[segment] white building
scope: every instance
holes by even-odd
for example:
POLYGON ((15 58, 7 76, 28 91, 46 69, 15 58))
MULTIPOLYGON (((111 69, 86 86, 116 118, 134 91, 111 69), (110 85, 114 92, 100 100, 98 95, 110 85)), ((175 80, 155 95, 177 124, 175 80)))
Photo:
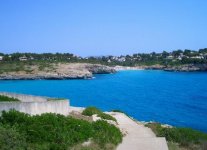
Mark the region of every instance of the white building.
POLYGON ((202 56, 194 56, 190 58, 199 59, 204 59, 204 57, 202 56))
POLYGON ((4 60, 3 59, 3 56, 0 56, 0 61, 4 60))
POLYGON ((167 56, 167 59, 173 59, 173 57, 174 56, 171 55, 167 56))
POLYGON ((182 60, 182 57, 184 56, 178 56, 177 60, 178 58, 178 60, 182 60))
POLYGON ((22 61, 27 61, 27 57, 25 56, 21 57, 19 57, 19 60, 22 61))

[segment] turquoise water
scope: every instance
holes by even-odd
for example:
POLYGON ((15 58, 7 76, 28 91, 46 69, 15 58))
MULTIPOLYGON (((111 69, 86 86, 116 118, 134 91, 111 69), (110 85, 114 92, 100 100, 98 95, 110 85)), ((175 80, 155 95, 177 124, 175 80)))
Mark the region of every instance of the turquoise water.
POLYGON ((95 75, 96 79, 86 80, 41 80, 31 81, 33 80, 25 81, 0 81, 0 91, 6 91, 20 93, 39 95, 55 97, 64 97, 70 99, 71 105, 84 107, 93 105, 105 110, 119 109, 124 111, 135 118, 142 121, 156 121, 182 127, 189 127, 207 132, 207 73, 202 72, 186 73, 182 73, 158 71, 121 71, 115 74, 101 75, 95 75))

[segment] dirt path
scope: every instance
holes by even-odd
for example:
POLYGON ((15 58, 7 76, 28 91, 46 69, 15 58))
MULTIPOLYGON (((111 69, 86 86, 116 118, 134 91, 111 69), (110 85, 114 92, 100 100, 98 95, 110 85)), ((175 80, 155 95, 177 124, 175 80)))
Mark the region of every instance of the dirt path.
POLYGON ((122 113, 118 113, 110 112, 109 114, 115 117, 116 118, 119 125, 118 126, 126 135, 124 136, 123 141, 122 143, 118 145, 117 150, 168 150, 167 144, 165 138, 161 137, 156 137, 154 133, 148 128, 143 125, 143 124, 136 122, 124 114, 122 113))

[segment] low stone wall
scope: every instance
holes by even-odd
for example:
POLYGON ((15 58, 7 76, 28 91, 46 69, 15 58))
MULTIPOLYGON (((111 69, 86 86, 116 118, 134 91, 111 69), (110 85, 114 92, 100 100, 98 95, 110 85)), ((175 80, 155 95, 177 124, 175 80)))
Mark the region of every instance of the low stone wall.
MULTIPOLYGON (((44 97, 35 96, 19 94, 9 93, 8 92, 6 96, 17 98, 22 101, 18 102, 0 102, 0 112, 4 111, 8 111, 12 109, 14 109, 18 111, 33 115, 39 115, 43 113, 55 113, 64 115, 68 115, 69 113, 69 100, 48 100, 44 97)), ((5 95, 4 93, 3 95, 5 95)))
POLYGON ((2 95, 18 99, 22 102, 42 102, 47 101, 48 98, 46 97, 41 96, 37 96, 22 94, 13 93, 5 92, 0 92, 0 95, 2 95))

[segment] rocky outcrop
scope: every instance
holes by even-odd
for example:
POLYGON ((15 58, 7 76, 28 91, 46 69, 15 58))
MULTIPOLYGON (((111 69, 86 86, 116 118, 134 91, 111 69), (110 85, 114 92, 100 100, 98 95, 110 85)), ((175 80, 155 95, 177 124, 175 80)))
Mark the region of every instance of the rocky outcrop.
POLYGON ((30 80, 47 79, 54 79, 58 80, 65 79, 83 79, 92 78, 92 74, 82 74, 84 75, 79 74, 75 75, 67 74, 51 74, 43 73, 41 74, 36 74, 38 75, 32 74, 17 74, 13 75, 9 74, 0 75, 0 80, 30 80))
POLYGON ((115 71, 113 68, 102 65, 94 64, 89 64, 71 63, 67 63, 63 64, 52 64, 52 67, 48 69, 48 68, 43 69, 45 70, 40 70, 39 71, 38 66, 32 66, 33 69, 28 73, 28 72, 23 71, 13 72, 9 72, 1 74, 0 75, 0 80, 27 80, 46 79, 55 79, 59 80, 64 79, 85 79, 92 78, 93 76, 93 74, 98 74, 103 73, 105 74, 110 73, 114 73, 115 71))
POLYGON ((114 69, 118 71, 121 70, 161 70, 168 71, 185 72, 202 71, 207 71, 207 64, 188 64, 184 65, 172 66, 167 66, 156 64, 158 65, 144 66, 129 67, 119 66, 115 66, 114 69))
POLYGON ((157 64, 158 65, 145 66, 143 66, 144 69, 149 70, 162 70, 166 67, 165 66, 157 64))
POLYGON ((115 73, 116 71, 114 68, 102 65, 96 64, 90 64, 89 66, 89 64, 85 66, 86 68, 87 69, 94 74, 102 74, 115 73))
POLYGON ((188 64, 184 65, 174 66, 169 66, 163 69, 166 71, 173 71, 186 72, 201 71, 207 71, 207 64, 188 64))

